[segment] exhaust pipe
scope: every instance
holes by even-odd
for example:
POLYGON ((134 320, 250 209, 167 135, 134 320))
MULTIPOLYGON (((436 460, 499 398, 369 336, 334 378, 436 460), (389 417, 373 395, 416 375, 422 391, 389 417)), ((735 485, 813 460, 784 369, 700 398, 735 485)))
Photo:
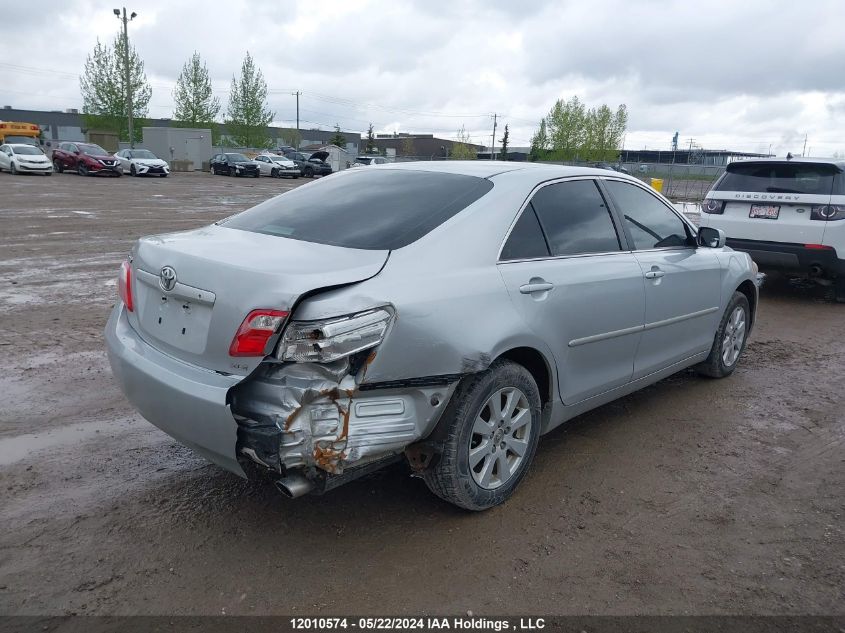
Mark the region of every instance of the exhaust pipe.
POLYGON ((315 487, 314 483, 298 472, 293 472, 279 479, 274 482, 278 490, 286 496, 290 498, 296 498, 304 495, 312 491, 315 487))

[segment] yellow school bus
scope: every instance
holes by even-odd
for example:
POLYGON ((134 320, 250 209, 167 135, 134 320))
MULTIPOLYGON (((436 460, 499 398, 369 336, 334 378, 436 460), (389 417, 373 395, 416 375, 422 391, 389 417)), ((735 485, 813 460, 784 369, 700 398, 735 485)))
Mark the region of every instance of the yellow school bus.
POLYGON ((39 141, 41 130, 37 124, 18 122, 0 121, 0 144, 15 143, 22 143, 35 145, 39 145, 39 141))

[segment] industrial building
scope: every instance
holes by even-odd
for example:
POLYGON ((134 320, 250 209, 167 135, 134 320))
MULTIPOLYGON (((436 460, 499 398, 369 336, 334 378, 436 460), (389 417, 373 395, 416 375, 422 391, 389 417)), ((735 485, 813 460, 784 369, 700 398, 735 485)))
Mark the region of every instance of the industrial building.
MULTIPOLYGON (((39 125, 43 131, 43 142, 50 147, 59 141, 70 141, 83 142, 89 140, 82 113, 75 109, 68 109, 64 111, 48 111, 16 109, 6 105, 0 112, 0 120, 27 122, 39 125)), ((299 129, 300 146, 317 144, 326 145, 337 133, 333 130, 299 129)), ((296 128, 276 127, 267 127, 268 138, 272 139, 275 147, 294 144, 297 135, 296 128)), ((152 128, 177 128, 172 119, 144 118, 136 121, 137 127, 152 128)), ((358 154, 361 140, 360 132, 340 131, 346 140, 346 151, 354 156, 358 154)), ((220 134, 225 136, 227 132, 225 124, 219 124, 218 129, 220 134)), ((113 151, 119 149, 115 146, 105 148, 113 151)))

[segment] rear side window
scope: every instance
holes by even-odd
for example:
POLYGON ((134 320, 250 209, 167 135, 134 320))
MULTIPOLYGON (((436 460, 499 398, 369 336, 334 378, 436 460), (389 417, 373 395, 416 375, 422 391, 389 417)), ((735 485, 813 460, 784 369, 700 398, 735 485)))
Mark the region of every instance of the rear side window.
POLYGON ((258 205, 226 221, 227 227, 306 241, 352 248, 376 250, 393 250, 412 243, 467 207, 492 189, 493 184, 488 180, 471 176, 407 170, 351 170, 290 191, 258 205))
POLYGON ((501 254, 500 260, 504 261, 547 257, 551 254, 533 208, 530 203, 523 211, 510 233, 501 254))
POLYGON ((835 176, 838 170, 832 165, 805 163, 780 164, 776 163, 734 163, 729 166, 724 176, 713 189, 720 191, 729 191, 759 193, 780 193, 830 195, 833 189, 835 176))
POLYGON ((531 203, 537 215, 548 243, 551 254, 557 256, 620 251, 620 243, 608 209, 594 181, 590 180, 581 180, 553 184, 542 188, 533 197, 531 203))
POLYGON ((635 250, 672 247, 681 247, 690 245, 690 239, 685 223, 659 199, 638 186, 618 181, 607 180, 605 184, 623 217, 628 231, 633 239, 635 250))

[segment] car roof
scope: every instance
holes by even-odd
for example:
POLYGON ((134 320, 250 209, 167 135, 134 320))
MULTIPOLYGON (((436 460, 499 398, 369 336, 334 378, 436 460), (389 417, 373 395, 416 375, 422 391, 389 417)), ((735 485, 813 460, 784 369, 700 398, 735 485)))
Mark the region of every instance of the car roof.
MULTIPOLYGON (((474 161, 422 161, 386 164, 373 167, 380 169, 394 169, 426 171, 490 178, 499 175, 512 172, 519 172, 528 179, 547 180, 555 178, 584 175, 608 176, 608 170, 589 167, 523 162, 476 160, 474 161)), ((626 178, 637 181, 638 179, 620 172, 613 172, 614 177, 626 178)))
POLYGON ((782 157, 757 158, 730 162, 728 166, 738 166, 746 164, 789 164, 794 163, 825 164, 834 166, 845 172, 845 159, 794 156, 790 158, 782 157))

